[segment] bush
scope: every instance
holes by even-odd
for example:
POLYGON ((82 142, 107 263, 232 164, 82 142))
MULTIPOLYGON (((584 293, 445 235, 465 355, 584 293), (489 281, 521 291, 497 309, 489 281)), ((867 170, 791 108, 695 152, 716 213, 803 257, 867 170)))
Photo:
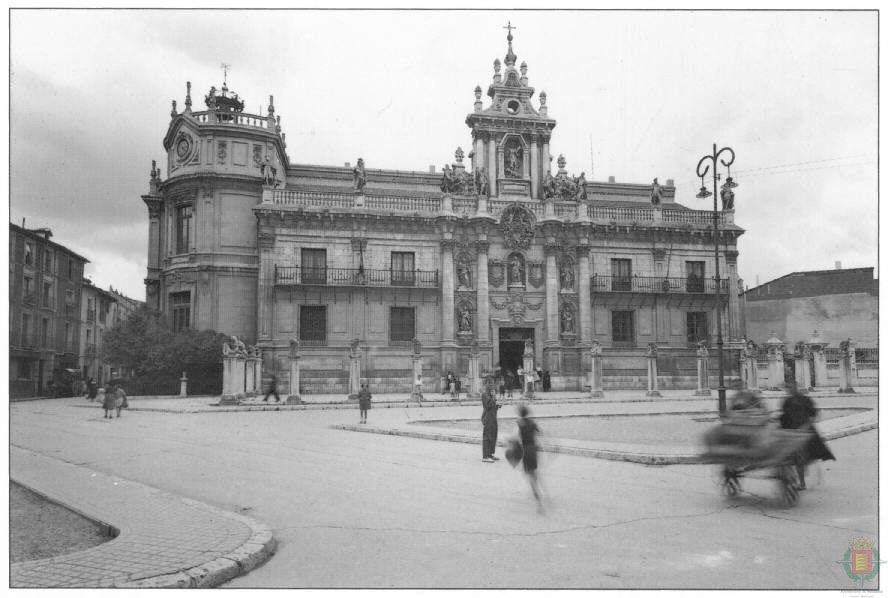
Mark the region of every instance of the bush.
POLYGON ((229 337, 214 331, 185 330, 175 333, 170 328, 167 319, 159 312, 143 307, 105 334, 105 347, 109 363, 123 371, 130 371, 134 374, 121 382, 128 395, 179 395, 181 372, 187 372, 189 394, 220 394, 222 389, 222 344, 229 337))

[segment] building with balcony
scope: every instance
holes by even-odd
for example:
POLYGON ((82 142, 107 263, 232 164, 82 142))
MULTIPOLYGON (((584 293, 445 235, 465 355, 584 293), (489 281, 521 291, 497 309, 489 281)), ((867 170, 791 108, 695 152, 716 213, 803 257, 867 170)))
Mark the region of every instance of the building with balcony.
POLYGON ((82 311, 79 359, 80 375, 85 380, 92 378, 99 386, 120 374, 115 368, 113 357, 105 352, 104 337, 107 331, 126 320, 132 312, 145 303, 130 298, 111 288, 107 290, 97 287, 88 279, 84 279, 81 307, 82 311))
POLYGON ((410 388, 412 340, 420 340, 429 390, 448 369, 465 376, 469 352, 479 350, 482 368, 518 369, 526 341, 530 340, 536 363, 550 372, 554 389, 581 389, 593 340, 606 348, 605 368, 616 377, 644 369, 643 352, 650 343, 694 358, 690 347, 715 337, 715 297, 721 296, 725 339, 740 339, 736 240, 744 231, 734 223, 734 211, 694 211, 676 202, 674 186, 593 181, 568 173, 566 159, 549 154, 556 120, 548 115, 547 96, 529 85, 526 62, 518 66, 510 32, 504 63, 496 59, 486 107, 481 86, 474 88, 475 104, 466 118, 468 154, 458 147, 442 173, 371 169, 359 158, 353 168, 292 163, 272 97, 265 117, 242 113, 243 103, 224 86, 205 95, 206 111, 193 111, 189 82, 184 112, 174 106, 165 139, 167 178, 152 166, 149 193, 142 196, 149 214, 149 255, 146 281, 148 304, 167 313, 174 327, 210 328, 239 337, 263 349, 266 376, 274 371, 285 380, 290 338, 301 342, 303 392, 340 392, 346 387, 349 343, 359 340, 363 376, 379 391, 410 388), (716 288, 713 217, 719 218, 722 280, 716 288))
POLYGON ((80 338, 80 307, 83 270, 88 260, 67 248, 51 240, 52 234, 49 229, 29 229, 10 223, 9 252, 9 291, 10 393, 11 397, 36 396, 48 393, 50 380, 58 381, 78 368, 78 353, 80 338))

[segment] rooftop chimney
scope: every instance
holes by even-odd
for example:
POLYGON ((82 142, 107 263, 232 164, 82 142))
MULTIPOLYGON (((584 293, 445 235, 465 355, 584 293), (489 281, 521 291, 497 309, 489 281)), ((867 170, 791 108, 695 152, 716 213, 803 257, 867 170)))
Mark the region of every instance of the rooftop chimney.
POLYGON ((429 165, 429 173, 435 174, 435 165, 429 165))
POLYGON ((674 187, 674 179, 670 178, 666 180, 666 186, 669 187, 674 187))
POLYGON ((608 182, 610 183, 614 183, 615 181, 615 177, 613 176, 609 176, 608 178, 608 182))
POLYGON ((839 260, 835 261, 835 269, 839 270, 843 268, 842 267, 841 261, 837 261, 839 260))

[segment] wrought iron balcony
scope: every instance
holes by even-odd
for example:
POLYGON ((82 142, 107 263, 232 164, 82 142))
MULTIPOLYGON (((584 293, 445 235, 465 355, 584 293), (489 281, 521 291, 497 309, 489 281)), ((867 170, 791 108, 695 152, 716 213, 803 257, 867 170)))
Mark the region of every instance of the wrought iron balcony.
POLYGON ((289 266, 281 266, 275 265, 275 284, 284 286, 291 285, 338 286, 360 286, 383 287, 391 286, 402 287, 437 288, 439 284, 438 271, 410 270, 393 270, 346 268, 332 268, 289 266))
MULTIPOLYGON (((607 293, 611 292, 628 293, 661 294, 716 294, 715 278, 689 277, 608 276, 595 274, 591 278, 591 292, 596 293, 607 293)), ((726 292, 728 288, 727 279, 721 279, 721 291, 726 292)))

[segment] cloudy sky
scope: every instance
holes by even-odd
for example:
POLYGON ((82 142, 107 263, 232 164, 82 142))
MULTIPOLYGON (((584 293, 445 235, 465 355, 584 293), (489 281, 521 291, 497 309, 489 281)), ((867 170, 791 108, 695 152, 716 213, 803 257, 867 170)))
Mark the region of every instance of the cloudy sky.
POLYGON ((183 107, 186 81, 192 81, 197 110, 208 87, 222 83, 221 62, 231 64, 227 83, 246 101, 246 112, 265 113, 269 94, 273 94, 293 163, 340 165, 363 155, 368 167, 421 170, 451 162, 456 146, 471 146, 465 115, 472 111, 474 86, 490 84, 493 60, 505 56, 505 23, 516 24, 514 51, 527 64, 530 85, 548 94, 549 115, 557 120, 551 153, 565 155, 570 173, 585 171, 588 179, 648 183, 655 177, 676 179, 677 201, 698 210, 711 208, 711 200, 697 200, 696 164, 717 143, 735 149, 736 222, 747 230, 740 242, 739 270, 748 287, 797 270, 877 266, 877 18, 875 12, 806 12, 346 11, 256 11, 14 10, 11 14, 10 220, 53 229, 54 239, 91 259, 86 273, 101 287, 110 285, 143 300, 147 245, 147 210, 139 196, 147 192, 151 159, 164 165, 162 144, 173 98, 183 107))

